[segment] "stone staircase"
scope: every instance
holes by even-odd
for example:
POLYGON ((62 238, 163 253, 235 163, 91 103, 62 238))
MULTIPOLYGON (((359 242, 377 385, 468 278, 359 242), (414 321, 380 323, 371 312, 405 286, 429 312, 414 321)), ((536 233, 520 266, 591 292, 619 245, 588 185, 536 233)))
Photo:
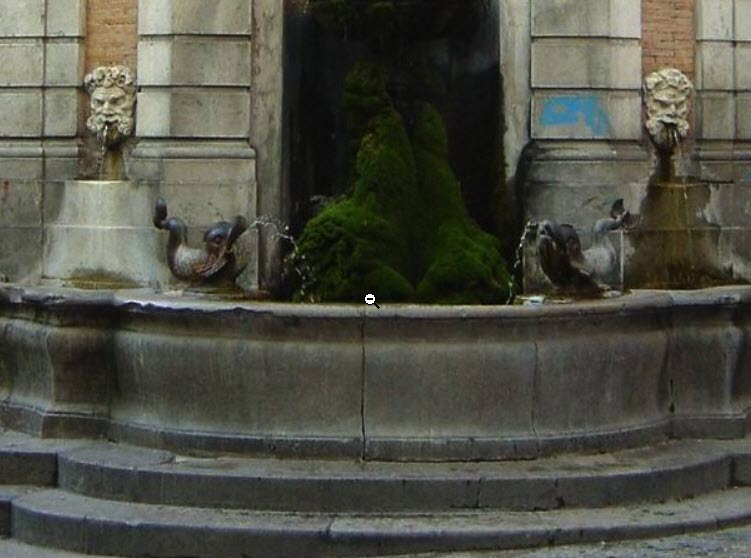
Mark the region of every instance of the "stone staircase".
POLYGON ((0 535, 12 537, 0 545, 0 556, 77 556, 58 552, 127 556, 172 557, 268 557, 380 556, 425 552, 524 548, 653 537, 718 528, 751 522, 751 443, 751 439, 728 441, 675 441, 655 446, 596 455, 571 455, 528 461, 461 463, 403 463, 180 456, 168 452, 88 440, 41 440, 6 431, 0 437, 0 535))

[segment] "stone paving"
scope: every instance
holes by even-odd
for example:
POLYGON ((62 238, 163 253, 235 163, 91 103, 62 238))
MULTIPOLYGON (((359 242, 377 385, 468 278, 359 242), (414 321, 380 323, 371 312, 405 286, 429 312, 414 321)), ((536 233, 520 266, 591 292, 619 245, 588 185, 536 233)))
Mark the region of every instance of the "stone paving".
POLYGON ((721 531, 656 539, 631 541, 618 543, 604 543, 597 545, 582 545, 522 551, 457 553, 446 553, 414 555, 408 558, 623 558, 749 558, 751 554, 751 527, 741 527, 721 531))

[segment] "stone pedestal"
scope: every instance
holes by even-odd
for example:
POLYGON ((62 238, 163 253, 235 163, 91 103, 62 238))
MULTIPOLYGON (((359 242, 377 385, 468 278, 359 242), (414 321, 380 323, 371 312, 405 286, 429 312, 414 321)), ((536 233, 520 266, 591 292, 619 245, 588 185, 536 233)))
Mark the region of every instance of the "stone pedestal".
POLYGON ((104 181, 70 180, 63 183, 49 184, 45 192, 44 207, 44 278, 64 281, 72 286, 91 287, 134 286, 156 286, 170 281, 169 271, 164 262, 164 240, 153 226, 152 219, 155 195, 151 188, 128 181, 104 181))

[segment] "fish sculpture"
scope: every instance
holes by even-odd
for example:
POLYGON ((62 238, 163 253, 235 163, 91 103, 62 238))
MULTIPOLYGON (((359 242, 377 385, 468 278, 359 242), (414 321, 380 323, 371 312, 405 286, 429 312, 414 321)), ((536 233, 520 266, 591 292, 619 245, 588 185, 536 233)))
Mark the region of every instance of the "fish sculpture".
POLYGON ((593 229, 593 245, 586 250, 582 250, 580 238, 572 225, 560 224, 550 219, 542 221, 537 228, 537 246, 540 265, 544 274, 558 288, 577 292, 588 293, 601 292, 610 288, 603 282, 603 278, 612 271, 617 262, 616 251, 607 233, 630 225, 632 218, 630 212, 626 211, 622 199, 618 199, 612 205, 609 217, 597 220, 593 229))
POLYGON ((207 282, 223 279, 235 280, 247 266, 251 257, 251 241, 248 222, 243 216, 236 216, 232 222, 221 221, 214 224, 203 234, 203 247, 191 247, 187 241, 187 227, 184 221, 177 217, 169 217, 166 201, 160 197, 156 202, 153 221, 157 229, 169 231, 167 247, 167 263, 173 275, 180 279, 195 283, 207 282))

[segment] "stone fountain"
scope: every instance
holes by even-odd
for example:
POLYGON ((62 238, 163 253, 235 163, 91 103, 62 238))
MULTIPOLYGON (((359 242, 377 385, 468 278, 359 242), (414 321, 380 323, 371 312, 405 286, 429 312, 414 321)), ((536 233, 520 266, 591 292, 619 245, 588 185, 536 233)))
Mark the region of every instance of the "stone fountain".
POLYGON ((135 75, 126 66, 104 66, 95 69, 84 78, 85 87, 90 96, 91 114, 87 121, 87 129, 96 135, 101 153, 97 176, 92 179, 68 180, 50 187, 45 195, 46 215, 45 232, 47 239, 44 261, 44 278, 72 286, 103 287, 155 286, 169 279, 165 266, 154 265, 154 255, 160 252, 158 238, 150 218, 156 195, 149 186, 130 181, 126 176, 123 154, 124 146, 134 131, 135 75))
POLYGON ((647 76, 644 83, 644 101, 646 109, 646 125, 650 139, 656 150, 656 170, 650 180, 639 210, 640 224, 627 235, 627 253, 631 255, 626 266, 625 284, 632 288, 661 288, 686 289, 732 282, 732 277, 723 267, 718 258, 718 248, 721 226, 708 220, 706 216, 712 194, 710 184, 678 172, 682 164, 682 147, 689 135, 689 116, 693 85, 683 73, 675 69, 663 69, 647 76))

